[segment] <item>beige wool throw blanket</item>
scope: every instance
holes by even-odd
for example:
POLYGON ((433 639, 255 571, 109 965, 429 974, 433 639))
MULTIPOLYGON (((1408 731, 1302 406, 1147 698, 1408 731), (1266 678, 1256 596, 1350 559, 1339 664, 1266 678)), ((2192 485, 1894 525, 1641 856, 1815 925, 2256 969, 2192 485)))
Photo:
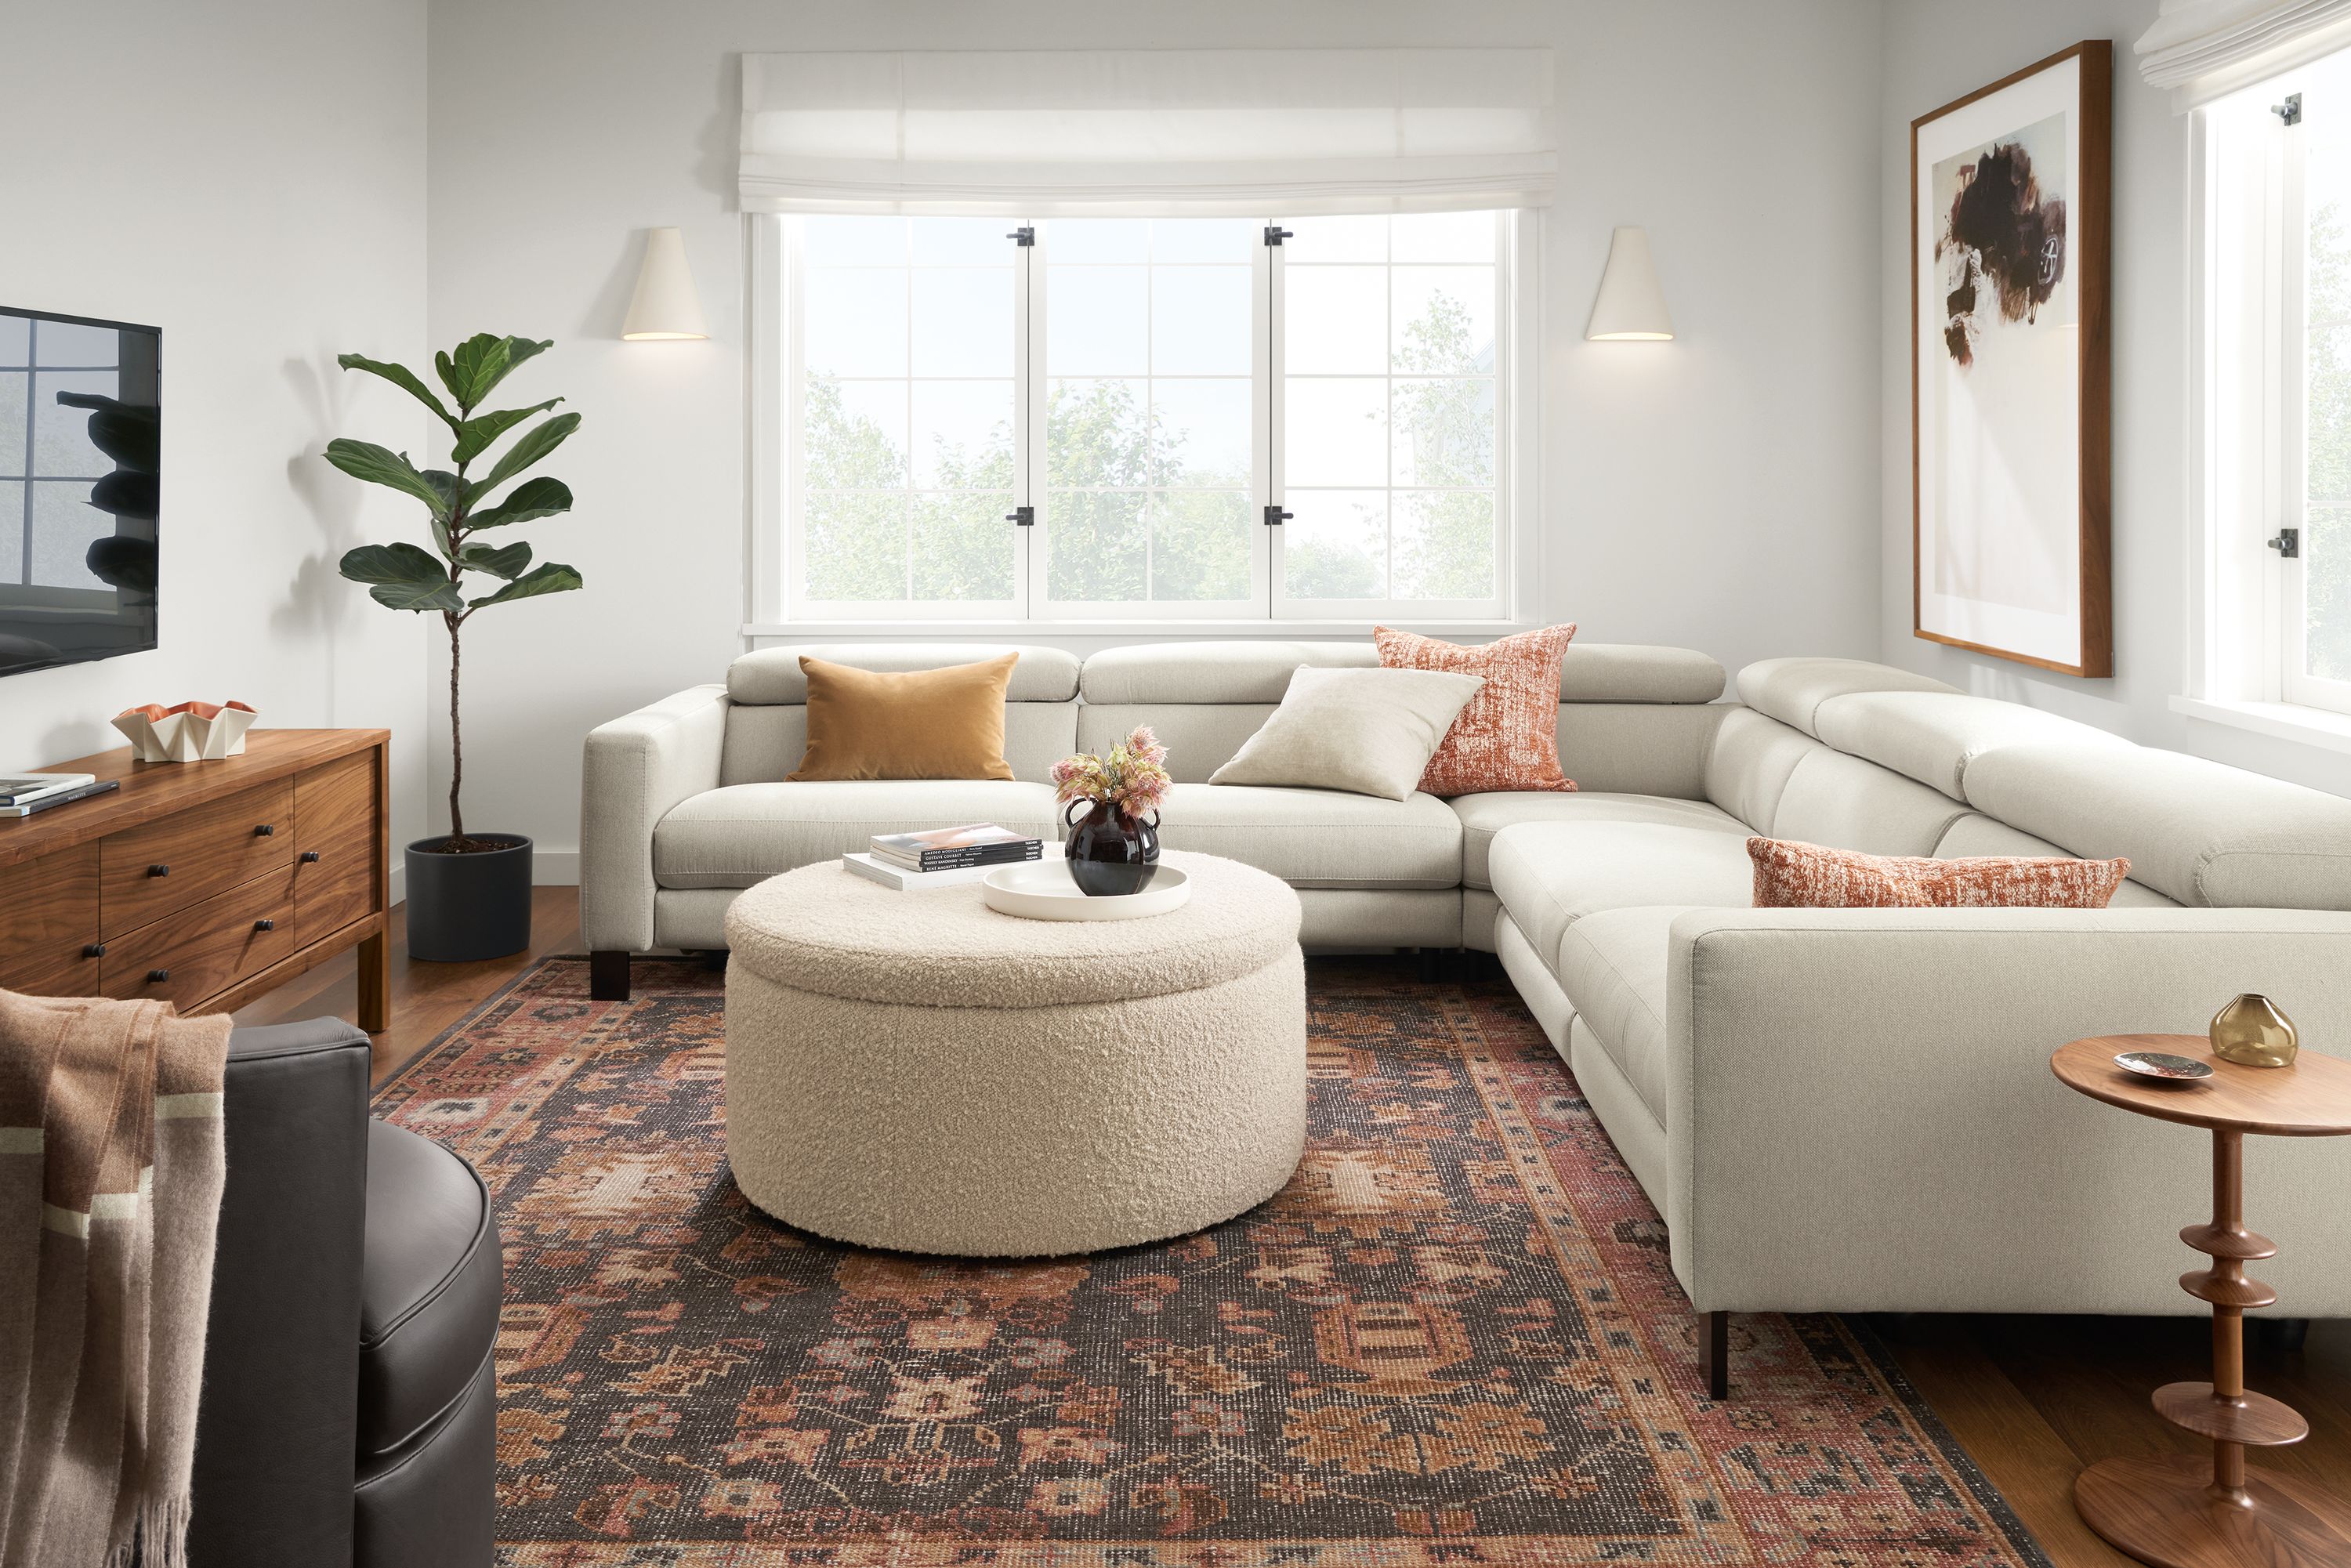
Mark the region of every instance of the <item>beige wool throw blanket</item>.
POLYGON ((222 1094, 230 1021, 225 1016, 182 1019, 164 1002, 37 998, 0 991, 0 1563, 11 1568, 178 1567, 184 1563, 194 1433, 225 1158, 222 1094))

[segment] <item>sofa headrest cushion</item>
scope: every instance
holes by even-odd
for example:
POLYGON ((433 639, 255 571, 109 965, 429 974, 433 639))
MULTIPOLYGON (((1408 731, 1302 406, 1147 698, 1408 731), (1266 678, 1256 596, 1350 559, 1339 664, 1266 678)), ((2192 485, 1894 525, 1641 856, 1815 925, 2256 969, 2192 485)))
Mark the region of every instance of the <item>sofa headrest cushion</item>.
POLYGON ((983 663, 1012 652, 1020 655, 1011 672, 1005 699, 1009 702, 1069 702, 1077 695, 1080 661, 1073 653, 1042 645, 958 643, 802 644, 767 648, 742 654, 730 664, 727 674, 728 696, 737 705, 805 705, 809 687, 799 661, 802 655, 874 673, 910 673, 983 663))
POLYGON ((2087 858, 2128 857, 2134 879, 2189 905, 2351 911, 2351 800, 2186 755, 2159 749, 2041 742, 2005 747, 1976 757, 1964 774, 1969 803, 2007 823, 2087 858))
MULTIPOLYGON (((1098 704, 1279 704, 1296 667, 1376 668, 1378 654, 1368 642, 1247 641, 1140 644, 1105 650, 1085 659, 1081 682, 1085 700, 1098 704)), ((1725 671, 1713 659, 1689 649, 1632 644, 1572 643, 1562 656, 1560 699, 1565 703, 1705 704, 1719 698, 1725 686, 1725 671)))
POLYGON ((1864 661, 1815 657, 1793 657, 1761 661, 1743 667, 1737 677, 1740 699, 1747 706, 1822 739, 1815 724, 1815 711, 1829 698, 1861 692, 1928 692, 1957 694, 1958 687, 1888 666, 1864 661))
POLYGON ((1968 799, 1963 783, 1971 761, 1982 754, 2011 744, 2075 744, 2109 748, 2131 744, 2106 731, 2013 703, 1956 693, 1930 692, 1859 692, 1827 698, 1815 708, 1816 737, 1837 749, 1876 762, 1963 801, 1968 799))

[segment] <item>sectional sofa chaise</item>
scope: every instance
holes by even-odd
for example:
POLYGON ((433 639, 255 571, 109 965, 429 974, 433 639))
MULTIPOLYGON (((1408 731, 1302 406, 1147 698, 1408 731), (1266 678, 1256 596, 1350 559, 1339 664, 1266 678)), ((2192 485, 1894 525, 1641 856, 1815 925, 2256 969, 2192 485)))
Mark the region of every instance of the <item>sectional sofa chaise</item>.
MULTIPOLYGON (((1024 645, 1008 690, 1006 754, 1018 780, 787 784, 805 740, 800 653, 876 670, 935 668, 1000 654, 1002 645, 869 644, 761 650, 737 659, 723 684, 692 689, 595 729, 586 743, 581 911, 598 997, 625 996, 631 952, 719 948, 727 903, 758 880, 862 846, 871 832, 980 820, 1056 833, 1049 765, 1152 723, 1179 784, 1164 813, 1163 842, 1255 863, 1300 891, 1308 947, 1465 947, 1495 953, 1667 1224, 1673 1269, 1700 1313, 1698 1353, 1719 1390, 1733 1311, 1928 1311, 2173 1313, 2205 1310, 2170 1282, 2189 1258, 2174 1235, 2210 1203, 2203 1134, 2102 1108, 2056 1083, 2046 1058, 2068 1038, 2126 1031, 2196 1031, 2238 991, 2265 991, 2297 1019, 2306 1048, 2351 1055, 2351 801, 2121 738, 1871 663, 1799 657, 1748 666, 1730 702, 1720 666, 1687 649, 1574 643, 1562 664, 1558 747, 1579 792, 1382 800, 1341 792, 1205 783, 1275 707, 1297 665, 1374 665, 1369 643, 1246 642, 1130 646, 1088 657, 1024 645), (1746 839, 1754 832, 1887 855, 2128 855, 2133 873, 2107 910, 1754 910, 1746 839)), ((2249 1218, 2283 1249, 2260 1270, 2294 1315, 2351 1315, 2351 1140, 2249 1140, 2249 1218)))

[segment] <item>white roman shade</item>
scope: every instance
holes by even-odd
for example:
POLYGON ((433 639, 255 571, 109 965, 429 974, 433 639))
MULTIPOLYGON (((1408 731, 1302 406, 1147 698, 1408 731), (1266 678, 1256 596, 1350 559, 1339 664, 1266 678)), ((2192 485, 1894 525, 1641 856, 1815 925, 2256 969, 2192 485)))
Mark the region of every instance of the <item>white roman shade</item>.
POLYGON ((1041 216, 1148 212, 1248 215, 1480 209, 1548 204, 1557 180, 1549 49, 1295 50, 750 53, 744 56, 739 194, 745 210, 964 214, 1041 216))
POLYGON ((2175 108, 2182 111, 2351 45, 2351 0, 2163 0, 2158 20, 2134 46, 2144 80, 2154 87, 2173 89, 2175 108))

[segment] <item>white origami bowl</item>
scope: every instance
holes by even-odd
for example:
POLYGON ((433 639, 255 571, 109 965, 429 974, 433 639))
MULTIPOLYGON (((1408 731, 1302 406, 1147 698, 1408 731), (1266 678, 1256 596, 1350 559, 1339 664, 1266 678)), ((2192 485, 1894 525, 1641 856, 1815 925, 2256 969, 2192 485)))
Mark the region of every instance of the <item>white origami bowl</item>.
POLYGON ((130 740, 138 762, 186 762, 222 758, 244 752, 246 733, 258 714, 247 705, 233 701, 223 706, 189 701, 169 708, 152 704, 126 711, 113 718, 113 726, 130 740))

